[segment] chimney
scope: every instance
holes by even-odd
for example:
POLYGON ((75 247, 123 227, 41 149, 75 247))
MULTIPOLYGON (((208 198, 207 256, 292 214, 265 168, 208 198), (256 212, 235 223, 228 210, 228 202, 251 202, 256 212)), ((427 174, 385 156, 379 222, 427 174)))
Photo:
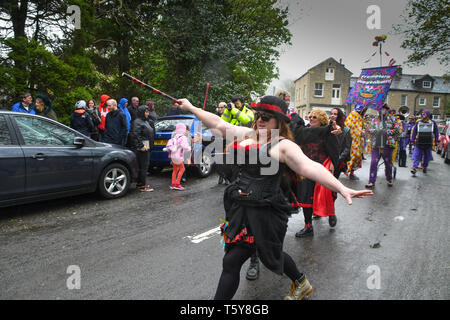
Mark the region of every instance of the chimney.
POLYGON ((339 63, 342 64, 342 58, 340 58, 339 63))

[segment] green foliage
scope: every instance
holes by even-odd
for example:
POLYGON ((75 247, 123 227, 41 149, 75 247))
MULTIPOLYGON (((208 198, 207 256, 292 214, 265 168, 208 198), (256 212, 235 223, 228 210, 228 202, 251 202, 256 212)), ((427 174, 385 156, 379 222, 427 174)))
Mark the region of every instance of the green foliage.
POLYGON ((48 0, 45 7, 40 0, 31 0, 20 5, 28 5, 28 10, 18 10, 16 1, 8 1, 0 6, 2 19, 11 16, 13 36, 3 33, 0 40, 6 54, 0 58, 0 98, 3 105, 11 106, 22 92, 29 91, 33 94, 44 92, 50 97, 60 120, 66 122, 77 100, 95 98, 98 104, 101 93, 117 98, 139 96, 143 105, 146 100, 154 100, 157 114, 164 115, 171 102, 120 76, 124 71, 177 98, 186 97, 199 107, 203 105, 206 83, 210 83, 207 108, 212 112, 219 101, 230 101, 232 95, 239 93, 248 98, 250 91, 263 93, 273 78, 279 75, 275 65, 280 53, 275 49, 284 43, 290 43, 291 34, 287 28, 287 9, 276 8, 276 0, 181 0, 151 1, 124 0, 120 1, 48 0), (81 8, 81 30, 75 30, 63 25, 67 7, 74 4, 81 8), (59 27, 59 40, 47 36, 48 29, 37 27, 50 25, 54 21, 59 27), (26 28, 22 21, 28 21, 32 24, 26 28))
MULTIPOLYGON (((412 64, 424 64, 430 57, 435 56, 447 68, 450 61, 450 57, 448 47, 448 37, 450 33, 450 26, 449 22, 450 10, 450 0, 410 0, 406 9, 406 15, 403 24, 396 26, 396 31, 403 34, 405 38, 401 46, 406 49, 412 50, 412 52, 408 57, 408 62, 412 64)), ((448 67, 446 71, 448 74, 448 67)))

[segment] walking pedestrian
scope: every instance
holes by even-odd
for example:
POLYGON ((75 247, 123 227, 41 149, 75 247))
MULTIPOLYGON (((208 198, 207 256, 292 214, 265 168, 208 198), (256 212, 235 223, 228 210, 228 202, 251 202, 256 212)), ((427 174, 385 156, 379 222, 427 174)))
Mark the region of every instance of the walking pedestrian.
POLYGON ((86 107, 86 103, 83 99, 76 102, 74 111, 70 117, 70 127, 85 135, 85 136, 89 137, 94 127, 94 125, 91 118, 85 109, 86 107))
POLYGON ((132 123, 137 117, 137 114, 139 105, 139 101, 140 101, 138 97, 132 97, 131 100, 131 106, 130 104, 128 108, 131 118, 132 123))
POLYGON ((349 175, 349 179, 354 180, 360 180, 353 172, 362 167, 363 145, 364 142, 362 138, 364 122, 364 116, 367 110, 367 107, 359 106, 357 105, 353 111, 349 114, 345 121, 345 126, 349 127, 352 140, 352 147, 350 153, 350 160, 347 164, 347 172, 349 175))
POLYGON ((369 132, 372 138, 371 155, 371 160, 369 181, 366 185, 367 188, 372 188, 375 184, 377 176, 378 164, 380 157, 383 157, 384 161, 386 181, 389 187, 393 186, 392 171, 393 164, 392 157, 395 146, 402 129, 401 124, 397 121, 396 117, 389 114, 390 107, 386 104, 382 108, 382 114, 373 120, 369 128, 369 132))
MULTIPOLYGON (((301 148, 305 155, 312 160, 324 166, 329 172, 334 173, 335 168, 338 169, 339 145, 336 136, 331 132, 335 123, 331 125, 328 117, 324 110, 314 109, 309 114, 310 127, 299 130, 294 133, 295 141, 301 148), (320 127, 324 130, 314 130, 320 127)), ((297 182, 295 192, 303 212, 305 224, 304 228, 297 232, 295 236, 301 238, 315 235, 312 224, 313 213, 319 216, 329 218, 329 224, 332 228, 336 225, 337 221, 334 208, 334 201, 336 197, 329 189, 325 190, 312 179, 305 178, 297 182), (319 196, 322 196, 320 201, 319 196)))
POLYGON ((139 106, 137 112, 136 119, 132 123, 130 135, 129 134, 130 146, 136 156, 138 164, 138 175, 136 187, 141 191, 148 192, 155 190, 147 184, 146 179, 149 164, 150 154, 153 145, 154 137, 154 131, 149 122, 150 109, 146 106, 139 106))
POLYGON ((178 190, 182 190, 186 189, 181 185, 181 179, 185 170, 184 162, 185 160, 185 152, 191 151, 190 143, 188 141, 186 134, 186 125, 180 122, 176 125, 175 136, 168 141, 166 146, 163 150, 168 152, 171 160, 171 164, 173 167, 172 179, 172 183, 169 189, 178 190))
POLYGON ((221 132, 222 136, 238 137, 233 146, 233 152, 244 154, 248 160, 247 164, 242 164, 239 176, 235 183, 228 186, 225 191, 224 200, 226 223, 221 227, 225 243, 225 255, 223 259, 223 268, 214 299, 232 299, 239 286, 240 270, 243 264, 256 250, 262 262, 268 269, 278 274, 286 274, 292 281, 291 288, 285 300, 299 300, 310 294, 313 289, 303 273, 299 271, 292 258, 282 250, 287 227, 289 206, 280 188, 281 177, 288 167, 299 174, 312 179, 334 191, 340 192, 350 205, 352 197, 362 197, 372 194, 370 190, 359 191, 351 190, 343 185, 321 165, 307 158, 294 142, 288 125, 289 119, 286 115, 287 105, 279 98, 272 96, 265 96, 255 107, 255 121, 251 128, 231 125, 216 115, 195 107, 186 99, 180 99, 182 110, 192 113, 210 128, 221 132), (271 164, 262 164, 261 155, 269 156, 271 164), (258 153, 256 164, 250 158, 252 149, 258 153), (278 130, 279 134, 276 138, 274 130, 278 130))
POLYGON ((415 176, 419 165, 421 161, 422 163, 423 173, 427 173, 428 164, 432 159, 432 150, 433 146, 437 144, 439 140, 439 134, 437 125, 435 121, 431 120, 431 113, 428 109, 421 112, 421 118, 412 129, 411 137, 411 141, 414 145, 414 149, 412 157, 413 159, 413 166, 411 170, 412 175, 415 176))

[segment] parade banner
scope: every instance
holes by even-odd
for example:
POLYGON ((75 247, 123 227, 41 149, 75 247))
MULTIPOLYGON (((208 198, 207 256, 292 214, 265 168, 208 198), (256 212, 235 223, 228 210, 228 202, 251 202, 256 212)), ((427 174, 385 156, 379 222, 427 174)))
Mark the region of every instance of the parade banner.
POLYGON ((393 77, 398 67, 394 66, 392 67, 383 67, 363 69, 361 74, 351 91, 349 92, 346 103, 371 108, 380 111, 387 95, 393 79, 393 77))

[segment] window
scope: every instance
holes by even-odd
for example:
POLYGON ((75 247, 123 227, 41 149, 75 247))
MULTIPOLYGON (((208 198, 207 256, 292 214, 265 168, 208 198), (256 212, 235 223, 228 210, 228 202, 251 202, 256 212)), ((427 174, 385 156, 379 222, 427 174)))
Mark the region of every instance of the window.
POLYGON ((323 84, 321 83, 315 83, 315 85, 314 96, 319 97, 323 97, 323 84))
POLYGON ((15 119, 17 124, 24 139, 26 145, 37 145, 60 146, 73 146, 73 142, 75 137, 75 133, 63 127, 45 120, 24 116, 16 116, 15 119))
POLYGON ((307 88, 305 84, 304 86, 304 96, 305 100, 307 97, 307 92, 306 88, 307 88))
POLYGON ((333 81, 334 79, 334 69, 332 68, 326 68, 325 79, 327 81, 333 81))
POLYGON ((432 120, 440 120, 440 115, 432 115, 432 120))
POLYGON ((419 105, 426 105, 426 98, 419 98, 419 105))
POLYGON ((0 145, 11 145, 12 143, 9 130, 7 125, 6 120, 4 116, 0 116, 0 145))
POLYGON ((439 96, 435 96, 433 100, 433 107, 440 107, 440 98, 439 96))
POLYGON ((432 86, 432 82, 430 81, 423 81, 422 86, 423 84, 423 88, 431 88, 432 86))
POLYGON ((407 106, 407 95, 402 95, 401 98, 401 106, 407 106))
POLYGON ((340 98, 340 87, 342 87, 338 84, 333 84, 332 97, 333 98, 340 98))

